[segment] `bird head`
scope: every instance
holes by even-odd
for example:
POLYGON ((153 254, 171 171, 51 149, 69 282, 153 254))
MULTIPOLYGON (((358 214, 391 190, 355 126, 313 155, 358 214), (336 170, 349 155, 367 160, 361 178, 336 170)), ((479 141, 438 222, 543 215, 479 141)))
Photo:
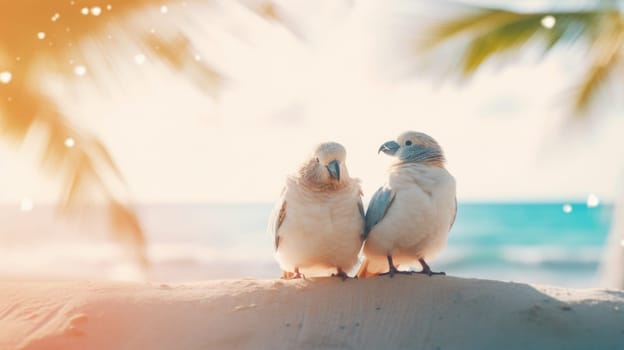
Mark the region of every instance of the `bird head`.
POLYGON ((310 158, 304 165, 301 170, 301 174, 305 179, 315 183, 326 184, 337 184, 343 182, 348 176, 345 162, 346 158, 346 151, 344 147, 338 143, 332 142, 325 142, 316 146, 310 158))
POLYGON ((396 140, 388 141, 381 145, 378 151, 398 158, 399 163, 420 163, 433 166, 443 167, 445 160, 443 152, 440 146, 433 138, 426 134, 420 132, 408 131, 401 134, 396 140))

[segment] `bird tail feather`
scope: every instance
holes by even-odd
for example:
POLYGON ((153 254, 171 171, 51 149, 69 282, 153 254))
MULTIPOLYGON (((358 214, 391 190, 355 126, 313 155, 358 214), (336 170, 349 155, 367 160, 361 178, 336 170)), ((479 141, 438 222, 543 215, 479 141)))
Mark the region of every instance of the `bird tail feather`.
MULTIPOLYGON (((388 271, 388 264, 386 258, 379 258, 374 256, 372 257, 365 257, 356 275, 359 278, 369 278, 377 276, 383 273, 388 271)), ((395 267, 399 268, 399 265, 395 263, 395 267)))
POLYGON ((380 273, 379 272, 375 272, 370 269, 371 262, 369 258, 364 258, 364 259, 358 270, 356 275, 358 279, 369 278, 376 276, 380 273))

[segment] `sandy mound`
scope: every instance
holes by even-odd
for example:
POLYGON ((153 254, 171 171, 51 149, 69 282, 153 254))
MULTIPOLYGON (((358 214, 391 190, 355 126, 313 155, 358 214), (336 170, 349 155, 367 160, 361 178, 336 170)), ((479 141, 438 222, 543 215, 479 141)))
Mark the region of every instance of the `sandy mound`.
POLYGON ((605 290, 574 290, 504 282, 417 275, 341 281, 336 278, 291 281, 273 280, 230 280, 174 285, 151 283, 78 282, 0 282, 0 349, 300 349, 323 348, 384 349, 406 348, 419 349, 611 349, 624 348, 624 292, 605 290))

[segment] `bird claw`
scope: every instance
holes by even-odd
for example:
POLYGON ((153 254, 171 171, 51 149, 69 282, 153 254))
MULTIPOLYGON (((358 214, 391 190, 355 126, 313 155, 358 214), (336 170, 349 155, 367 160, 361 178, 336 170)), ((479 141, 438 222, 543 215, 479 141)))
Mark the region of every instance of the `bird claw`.
POLYGON ((293 275, 285 276, 281 276, 281 279, 286 280, 302 279, 306 279, 304 278, 306 277, 300 274, 298 275, 293 275))
POLYGON ((409 271, 399 271, 394 264, 393 259, 391 255, 387 255, 388 264, 389 268, 388 272, 379 274, 379 276, 388 275, 392 278, 393 278, 395 274, 410 274, 413 272, 409 271))
POLYGON ((302 279, 306 280, 306 279, 305 275, 299 272, 297 268, 293 274, 293 272, 283 271, 281 278, 281 279, 288 280, 298 279, 302 279))
POLYGON ((423 258, 420 258, 419 261, 423 269, 420 271, 415 273, 424 274, 425 274, 431 277, 431 276, 436 275, 440 275, 444 276, 447 274, 444 272, 433 272, 423 258))
POLYGON ((437 275, 444 276, 447 274, 444 272, 434 272, 430 270, 414 271, 406 271, 396 270, 392 271, 392 270, 387 272, 379 274, 379 276, 384 276, 389 275, 391 279, 392 278, 393 278, 395 274, 402 274, 406 275, 419 274, 423 274, 431 277, 432 276, 437 275))
POLYGON ((434 272, 430 270, 424 270, 420 271, 416 271, 412 273, 415 273, 427 275, 431 277, 431 276, 438 275, 444 276, 447 274, 444 272, 434 272))
POLYGON ((349 278, 350 278, 344 271, 340 270, 338 270, 338 272, 331 275, 333 277, 337 277, 341 278, 343 282, 349 278))
POLYGON ((379 274, 379 276, 383 276, 388 275, 391 277, 389 278, 393 278, 395 274, 399 274, 410 275, 414 273, 412 271, 408 271, 394 270, 395 271, 390 271, 383 273, 379 274))

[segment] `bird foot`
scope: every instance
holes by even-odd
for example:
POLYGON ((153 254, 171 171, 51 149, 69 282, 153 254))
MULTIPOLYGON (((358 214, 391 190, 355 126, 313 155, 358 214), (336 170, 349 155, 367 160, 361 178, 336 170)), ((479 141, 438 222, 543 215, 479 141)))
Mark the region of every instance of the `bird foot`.
POLYGON ((431 277, 431 276, 438 275, 444 276, 447 274, 444 272, 434 272, 429 269, 424 269, 421 271, 416 271, 412 273, 414 273, 427 275, 431 277))
POLYGON ((387 255, 389 270, 388 272, 379 274, 379 276, 388 275, 392 278, 393 278, 395 274, 404 274, 411 275, 413 271, 402 271, 398 270, 396 266, 394 264, 393 259, 391 255, 387 255))
POLYGON ((296 273, 284 271, 282 274, 281 279, 287 280, 298 279, 306 279, 305 275, 297 271, 296 273))
POLYGON ((423 258, 420 258, 419 261, 422 267, 422 270, 415 273, 424 274, 430 276, 430 277, 434 275, 446 275, 446 273, 444 272, 433 272, 423 258))
POLYGON ((399 274, 410 275, 414 273, 411 271, 394 270, 390 270, 390 271, 383 273, 379 274, 379 276, 383 276, 388 275, 391 277, 389 278, 393 278, 395 274, 399 274))
POLYGON ((331 275, 333 277, 337 277, 341 278, 343 282, 346 280, 350 278, 344 271, 340 270, 338 270, 338 272, 331 275))

